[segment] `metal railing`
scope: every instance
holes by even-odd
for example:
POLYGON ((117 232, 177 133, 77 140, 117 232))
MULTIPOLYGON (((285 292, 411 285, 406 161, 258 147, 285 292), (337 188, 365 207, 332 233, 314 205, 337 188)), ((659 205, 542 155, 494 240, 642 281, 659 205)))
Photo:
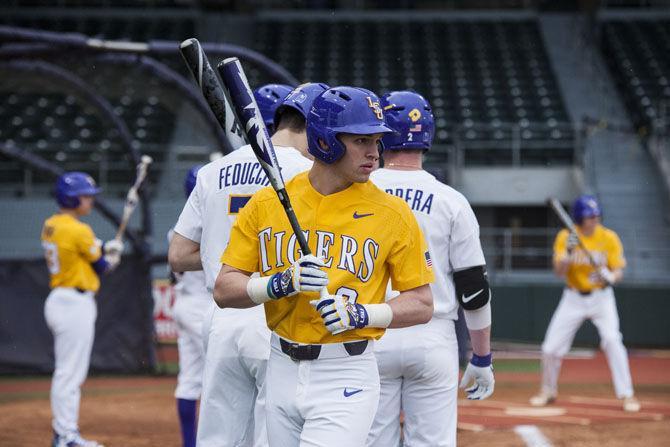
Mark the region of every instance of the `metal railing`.
MULTIPOLYGON (((516 273, 544 278, 552 271, 553 243, 558 230, 551 228, 505 228, 481 227, 480 236, 489 269, 493 276, 499 275, 508 276, 516 273)), ((670 230, 658 230, 648 231, 633 229, 616 231, 623 242, 627 265, 625 273, 626 282, 655 282, 670 283, 669 267, 670 263, 670 247, 658 243, 669 239, 670 230)))
POLYGON ((526 122, 514 123, 499 122, 495 123, 466 122, 451 127, 451 133, 457 156, 457 162, 461 164, 469 164, 466 155, 475 155, 480 152, 493 157, 499 156, 498 164, 506 164, 514 166, 543 163, 543 152, 552 151, 553 155, 559 155, 568 163, 580 163, 582 143, 582 129, 580 125, 558 121, 547 123, 526 122))

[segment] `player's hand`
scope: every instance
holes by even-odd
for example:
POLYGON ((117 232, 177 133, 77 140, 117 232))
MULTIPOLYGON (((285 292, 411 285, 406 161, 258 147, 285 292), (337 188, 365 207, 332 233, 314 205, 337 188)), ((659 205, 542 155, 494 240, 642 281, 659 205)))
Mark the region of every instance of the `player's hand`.
POLYGON ((113 239, 104 243, 103 250, 105 255, 118 255, 120 256, 124 249, 124 243, 117 239, 113 239))
POLYGON ((309 302, 320 314, 327 329, 334 335, 347 330, 363 328, 369 324, 369 317, 367 311, 363 305, 350 302, 348 298, 340 295, 329 295, 318 300, 313 300, 309 302))
POLYGON ((579 240, 578 236, 575 232, 571 231, 570 232, 567 241, 566 247, 569 254, 579 245, 579 240))
POLYGON ((318 292, 328 284, 328 277, 326 272, 321 270, 325 265, 324 260, 311 255, 304 255, 296 261, 287 269, 283 272, 273 275, 268 286, 268 290, 272 299, 277 299, 294 295, 300 292, 318 292))
POLYGON ((487 356, 478 356, 474 353, 471 360, 468 364, 460 383, 459 388, 465 388, 468 400, 482 400, 488 398, 493 394, 495 381, 491 353, 487 356), (468 387, 471 383, 473 384, 468 387))
POLYGON ((598 274, 602 281, 608 285, 612 285, 616 282, 616 278, 614 273, 606 267, 602 266, 598 271, 598 274))

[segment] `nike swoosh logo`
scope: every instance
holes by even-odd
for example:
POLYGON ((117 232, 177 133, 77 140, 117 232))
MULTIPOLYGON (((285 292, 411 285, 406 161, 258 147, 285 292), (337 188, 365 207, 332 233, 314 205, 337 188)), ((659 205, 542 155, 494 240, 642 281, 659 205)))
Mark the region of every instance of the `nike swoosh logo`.
POLYGON ((361 214, 357 214, 357 212, 354 212, 353 217, 355 219, 357 219, 374 215, 374 213, 361 214))
POLYGON ((482 289, 477 292, 471 295, 465 296, 467 295, 463 295, 462 297, 462 301, 463 303, 467 303, 476 297, 484 291, 484 289, 482 289))
POLYGON ((348 390, 346 387, 343 392, 344 397, 349 397, 355 394, 359 393, 363 391, 362 389, 353 389, 349 391, 348 390))

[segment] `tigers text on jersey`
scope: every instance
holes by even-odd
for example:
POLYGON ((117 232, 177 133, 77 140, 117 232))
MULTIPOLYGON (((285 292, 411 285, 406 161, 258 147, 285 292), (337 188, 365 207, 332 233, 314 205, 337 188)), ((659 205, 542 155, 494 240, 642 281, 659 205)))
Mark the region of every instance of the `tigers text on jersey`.
MULTIPOLYGON (((198 171, 196 185, 183 209, 175 228, 177 233, 201 245, 200 253, 207 289, 211 292, 221 266, 220 257, 228 242, 231 227, 240 210, 256 191, 270 184, 250 146, 246 145, 227 155, 204 166, 198 171), (206 225, 202 222, 203 216, 210 220, 206 225)), ((282 169, 282 174, 286 180, 310 168, 312 163, 295 148, 275 146, 277 158, 282 169)))
POLYGON ((455 298, 455 289, 452 275, 453 271, 486 264, 479 238, 479 224, 466 198, 456 190, 440 182, 431 174, 422 170, 406 171, 402 170, 380 169, 372 173, 371 180, 381 189, 406 201, 412 210, 425 236, 432 258, 435 281, 431 286, 434 303, 434 316, 442 318, 457 319, 458 302, 455 298))
POLYGON ((50 275, 50 285, 52 289, 58 287, 77 288, 94 292, 98 291, 100 284, 100 279, 90 263, 98 261, 102 255, 100 241, 96 239, 91 227, 68 214, 60 213, 52 216, 44 222, 41 238, 50 275))
MULTIPOLYGON (((578 234, 585 246, 591 253, 599 267, 604 266, 611 270, 624 268, 626 264, 621 241, 615 232, 599 224, 591 236, 586 236, 580 232, 579 227, 577 227, 578 234)), ((603 285, 597 274, 597 268, 593 266, 585 252, 578 245, 569 256, 570 263, 566 275, 566 283, 568 287, 585 292, 598 288, 602 288, 603 285)), ((568 256, 567 249, 567 241, 569 234, 568 229, 563 229, 557 234, 554 245, 554 259, 558 261, 568 256)))
MULTIPOLYGON (((394 288, 402 292, 434 281, 426 244, 420 229, 408 206, 402 201, 383 192, 370 182, 354 184, 342 191, 325 196, 313 189, 307 173, 301 173, 285 185, 293 207, 314 255, 325 259, 329 280, 328 292, 347 296, 363 304, 384 302, 386 286, 390 278, 394 288)), ((230 241, 221 261, 231 267, 250 272, 258 271, 264 276, 283 271, 300 256, 297 242, 285 213, 273 189, 268 187, 258 192, 241 212, 232 230, 230 241)), ((334 336, 326 329, 320 316, 308 302, 319 297, 317 293, 301 293, 294 296, 265 303, 266 316, 269 328, 281 336, 302 343, 332 343, 355 340, 378 338, 384 333, 384 329, 372 328, 346 331, 334 336)))

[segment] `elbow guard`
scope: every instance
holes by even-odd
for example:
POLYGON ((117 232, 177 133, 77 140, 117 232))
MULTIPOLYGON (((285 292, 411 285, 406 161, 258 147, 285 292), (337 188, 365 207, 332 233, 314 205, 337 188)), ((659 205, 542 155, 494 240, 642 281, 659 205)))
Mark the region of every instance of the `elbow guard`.
POLYGON ((456 298, 464 310, 474 310, 481 309, 489 303, 491 298, 491 293, 485 266, 478 266, 454 272, 453 277, 455 286, 456 298))

